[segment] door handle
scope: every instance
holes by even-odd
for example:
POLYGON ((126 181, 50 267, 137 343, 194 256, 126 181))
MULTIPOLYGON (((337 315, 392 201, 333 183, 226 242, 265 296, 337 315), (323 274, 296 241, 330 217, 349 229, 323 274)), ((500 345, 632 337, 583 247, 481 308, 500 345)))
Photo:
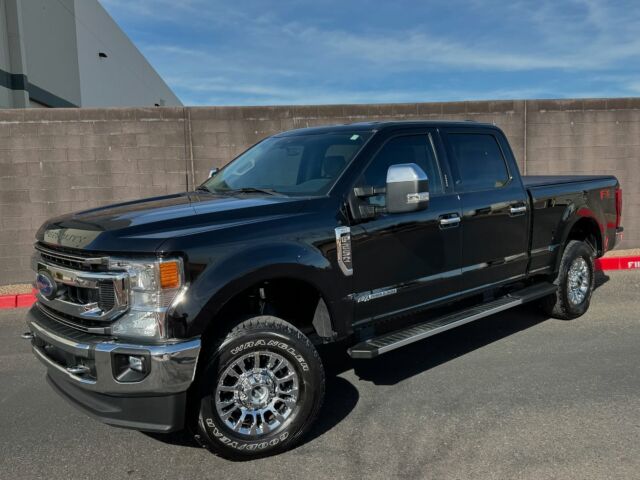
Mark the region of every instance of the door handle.
POLYGON ((439 222, 441 226, 445 227, 456 226, 461 222, 461 218, 458 216, 452 216, 454 217, 444 218, 440 218, 439 222))
POLYGON ((527 211, 527 207, 525 206, 513 206, 511 207, 510 208, 510 214, 512 215, 516 215, 525 213, 527 211))

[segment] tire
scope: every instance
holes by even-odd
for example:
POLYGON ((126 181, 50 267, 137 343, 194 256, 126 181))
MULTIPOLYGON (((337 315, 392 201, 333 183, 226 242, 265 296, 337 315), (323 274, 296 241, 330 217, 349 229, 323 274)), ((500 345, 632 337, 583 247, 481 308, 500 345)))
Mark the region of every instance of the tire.
POLYGON ((594 251, 586 242, 572 240, 566 245, 560 264, 558 275, 554 283, 557 287, 557 292, 541 300, 541 307, 545 313, 554 318, 567 320, 579 317, 588 310, 594 286, 594 251))
POLYGON ((273 316, 257 316, 244 321, 231 330, 205 361, 207 362, 199 377, 199 409, 196 439, 214 453, 231 460, 247 460, 275 454, 291 448, 299 441, 316 419, 323 401, 325 385, 324 369, 318 353, 307 337, 290 323, 273 316), (256 371, 256 357, 259 367, 256 371))

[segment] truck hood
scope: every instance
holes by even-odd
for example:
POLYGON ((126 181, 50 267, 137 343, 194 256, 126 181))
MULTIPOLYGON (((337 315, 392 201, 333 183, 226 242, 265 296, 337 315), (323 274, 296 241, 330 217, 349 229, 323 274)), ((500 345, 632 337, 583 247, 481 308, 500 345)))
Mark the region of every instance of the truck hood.
POLYGON ((259 223, 289 216, 295 216, 307 198, 250 194, 242 194, 235 196, 193 192, 150 198, 112 205, 65 215, 50 220, 41 227, 36 236, 39 241, 52 245, 96 251, 143 252, 155 252, 164 241, 171 238, 239 226, 249 223, 259 223))

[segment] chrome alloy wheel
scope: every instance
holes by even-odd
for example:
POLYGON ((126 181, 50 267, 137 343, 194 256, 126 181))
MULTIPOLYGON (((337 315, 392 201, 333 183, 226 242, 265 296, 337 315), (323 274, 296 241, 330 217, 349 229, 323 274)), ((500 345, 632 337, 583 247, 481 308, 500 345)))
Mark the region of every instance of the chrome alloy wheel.
POLYGON ((299 384, 298 374, 289 361, 282 356, 273 352, 264 350, 248 353, 235 360, 221 375, 215 392, 215 401, 217 413, 228 428, 239 434, 256 437, 272 432, 296 414, 298 408, 299 384))
POLYGON ((572 261, 568 274, 568 297, 570 302, 574 305, 578 305, 585 301, 590 285, 590 271, 587 263, 583 257, 577 257, 572 261))

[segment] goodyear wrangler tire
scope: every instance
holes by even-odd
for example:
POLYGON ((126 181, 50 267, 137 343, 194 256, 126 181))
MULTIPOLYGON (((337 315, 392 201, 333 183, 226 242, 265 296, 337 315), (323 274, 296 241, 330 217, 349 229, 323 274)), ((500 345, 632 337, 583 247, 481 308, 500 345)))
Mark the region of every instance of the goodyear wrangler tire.
POLYGON ((546 314, 554 318, 569 320, 581 316, 588 310, 595 283, 594 251, 586 242, 572 240, 566 245, 560 264, 558 275, 554 283, 557 287, 556 293, 542 299, 540 303, 543 310, 546 314))
POLYGON ((324 397, 324 370, 317 351, 305 335, 288 322, 273 316, 258 316, 242 322, 229 333, 211 355, 199 379, 200 397, 198 423, 198 436, 214 453, 227 458, 239 460, 256 458, 277 453, 293 447, 310 427, 318 415, 324 397))

